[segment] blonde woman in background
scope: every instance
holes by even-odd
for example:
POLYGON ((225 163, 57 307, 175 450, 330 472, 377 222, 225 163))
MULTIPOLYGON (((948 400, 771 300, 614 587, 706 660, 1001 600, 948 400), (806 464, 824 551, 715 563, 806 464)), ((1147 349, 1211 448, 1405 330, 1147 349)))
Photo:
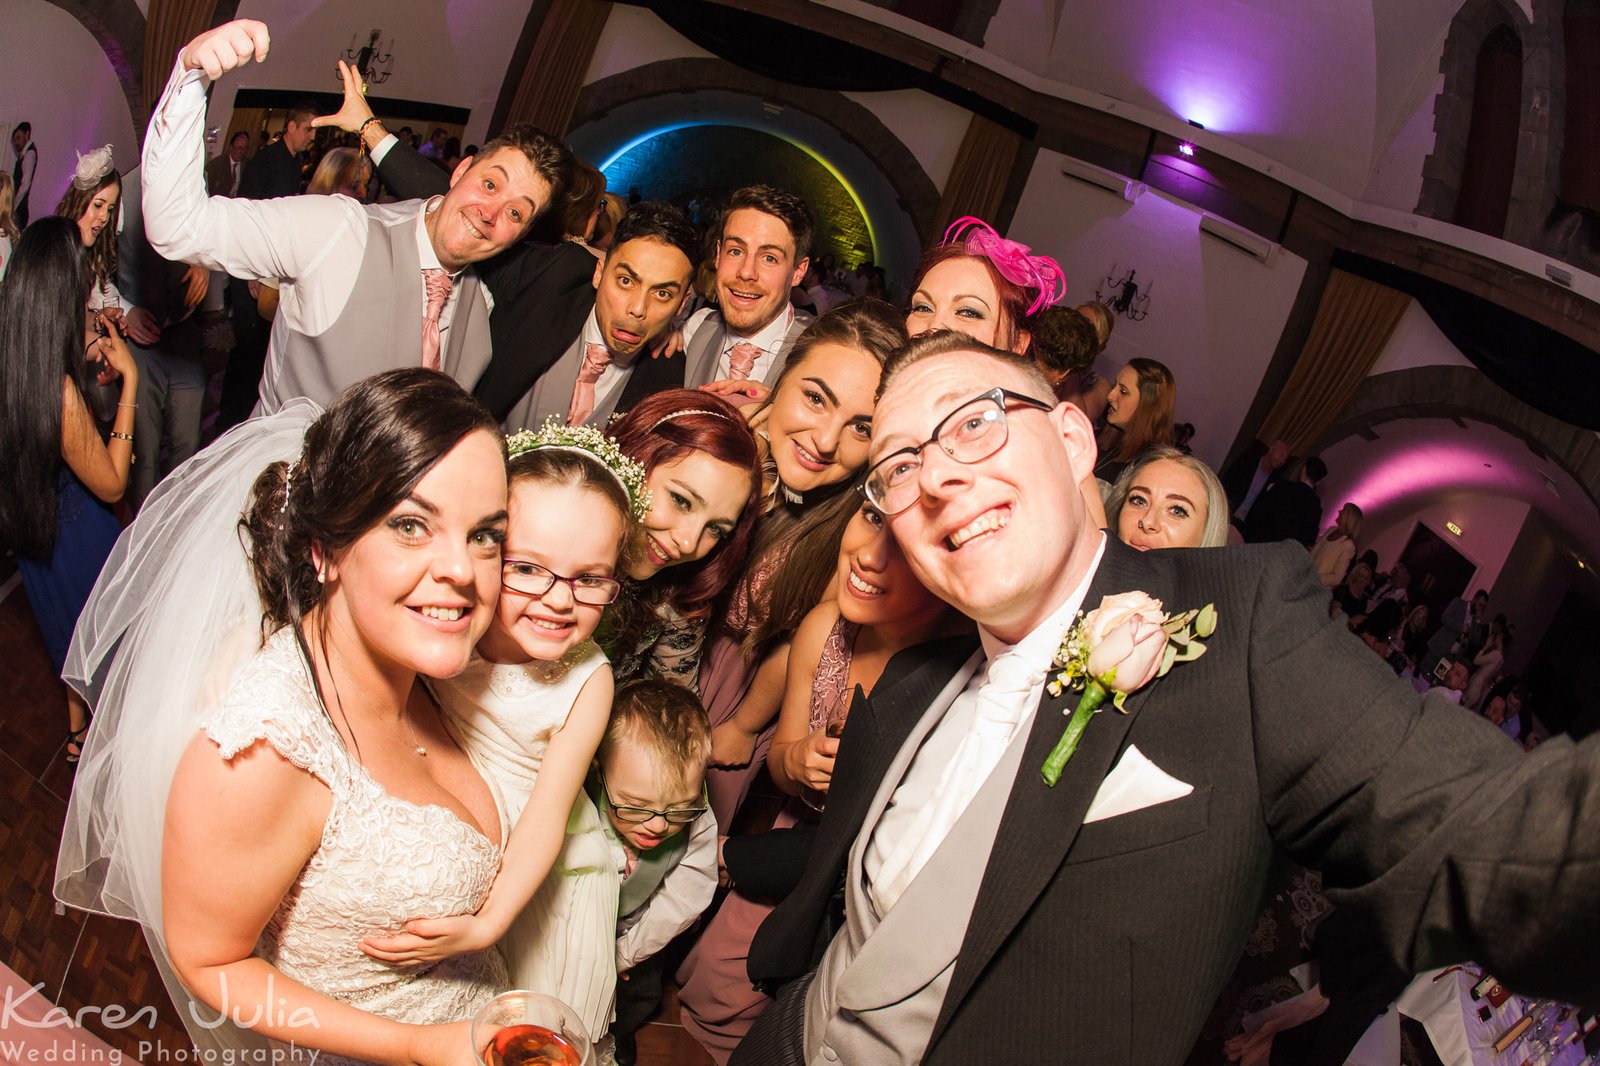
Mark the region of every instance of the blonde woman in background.
POLYGON ((308 184, 307 194, 336 194, 348 196, 360 202, 366 202, 371 169, 365 158, 353 148, 339 147, 330 150, 324 155, 308 184))
POLYGON ((20 229, 15 220, 14 201, 15 186, 12 176, 7 172, 0 172, 0 279, 4 278, 11 256, 13 245, 20 237, 20 229))
POLYGON ((1355 555, 1355 541, 1360 532, 1363 520, 1363 512, 1353 503, 1346 503, 1340 510, 1333 526, 1312 547, 1311 556, 1323 587, 1331 589, 1342 583, 1355 555))

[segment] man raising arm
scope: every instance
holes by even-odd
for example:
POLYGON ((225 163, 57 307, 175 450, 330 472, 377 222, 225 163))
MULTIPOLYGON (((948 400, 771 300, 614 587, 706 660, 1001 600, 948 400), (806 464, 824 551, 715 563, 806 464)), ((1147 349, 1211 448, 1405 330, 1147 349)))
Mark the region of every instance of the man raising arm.
POLYGON ((150 243, 164 256, 253 279, 282 278, 279 313, 274 322, 258 412, 271 412, 296 395, 327 404, 347 385, 384 369, 417 364, 440 368, 470 389, 489 360, 488 303, 469 266, 514 244, 561 189, 571 158, 561 144, 533 127, 513 126, 455 169, 443 197, 367 207, 340 196, 253 201, 205 196, 203 146, 205 82, 268 53, 267 26, 244 19, 204 33, 184 48, 153 118, 144 151, 144 208, 150 243))

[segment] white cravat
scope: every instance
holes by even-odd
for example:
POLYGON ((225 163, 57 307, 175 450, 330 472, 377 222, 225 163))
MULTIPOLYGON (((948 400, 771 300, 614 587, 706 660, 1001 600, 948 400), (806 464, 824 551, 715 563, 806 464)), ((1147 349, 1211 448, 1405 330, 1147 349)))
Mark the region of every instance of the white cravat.
POLYGON ((922 832, 906 835, 887 857, 871 889, 882 913, 891 908, 949 833, 1010 744, 1022 719, 1032 710, 1030 696, 1043 681, 1049 664, 1012 646, 989 661, 985 677, 976 694, 976 715, 941 778, 934 803, 921 821, 922 832))
POLYGON ((928 733, 868 839, 861 863, 867 890, 879 915, 886 915, 944 841, 1019 732, 1029 729, 1057 647, 1075 620, 1105 549, 1105 534, 1100 534, 1091 562, 1077 587, 1048 617, 1013 646, 979 627, 988 662, 981 675, 975 674, 936 726, 928 733))

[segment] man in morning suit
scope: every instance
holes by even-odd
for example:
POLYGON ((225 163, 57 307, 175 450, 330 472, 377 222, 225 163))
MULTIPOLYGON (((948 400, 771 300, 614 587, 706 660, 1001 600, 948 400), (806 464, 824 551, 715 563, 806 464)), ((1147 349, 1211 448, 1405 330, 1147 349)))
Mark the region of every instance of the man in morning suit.
MULTIPOLYGON (((697 251, 695 234, 680 210, 662 202, 639 203, 625 215, 602 262, 578 244, 520 242, 480 265, 479 272, 493 299, 490 327, 494 354, 473 392, 509 430, 541 426, 547 417, 580 414, 576 421, 601 425, 643 396, 626 392, 647 351, 669 328, 689 293, 697 251)), ((347 87, 346 106, 333 121, 359 130, 385 184, 402 196, 428 195, 443 180, 438 168, 375 122, 367 123, 364 102, 347 87)))
POLYGON ((980 633, 902 651, 851 711, 806 876, 759 929, 748 958, 752 978, 789 982, 732 1059, 733 1063, 1080 1063, 1170 1066, 1183 1062, 1245 939, 1275 846, 1323 872, 1330 899, 1367 915, 1385 950, 1412 970, 1473 957, 1514 988, 1582 1003, 1600 1004, 1600 739, 1524 753, 1489 724, 1436 697, 1418 696, 1326 613, 1326 595, 1298 546, 1135 552, 1088 523, 1077 487, 1096 459, 1091 426, 1074 406, 1057 404, 1034 366, 953 333, 916 339, 885 368, 866 487, 923 584, 978 622, 980 633), (1094 716, 1054 789, 1039 773, 1076 700, 1045 691, 1052 658, 1077 613, 1113 594, 1147 592, 1173 613, 1214 603, 1218 623, 1202 655, 1094 716), (815 964, 818 926, 842 881, 845 923, 815 964))
POLYGON ((624 410, 638 399, 666 387, 695 387, 726 379, 755 381, 770 387, 775 382, 790 348, 813 318, 790 304, 791 290, 805 277, 814 227, 811 215, 803 200, 788 191, 759 184, 733 191, 722 219, 717 246, 717 307, 698 311, 685 325, 683 351, 669 358, 651 360, 636 370, 619 405, 624 410))
MULTIPOLYGON (((591 310, 559 359, 543 372, 503 420, 506 430, 541 426, 551 416, 572 424, 604 426, 613 413, 621 413, 617 403, 648 348, 668 330, 689 295, 699 237, 680 208, 660 201, 645 201, 628 209, 603 260, 595 264, 591 310)), ((501 312, 496 289, 490 279, 491 293, 497 294, 496 316, 501 312)))
POLYGON ((451 175, 449 191, 436 199, 364 206, 342 196, 311 196, 262 201, 205 197, 202 183, 205 82, 266 53, 269 39, 265 25, 243 19, 204 33, 184 48, 153 118, 144 149, 145 219, 151 243, 162 255, 251 278, 281 278, 282 284, 257 411, 268 414, 293 397, 306 396, 326 407, 347 385, 385 369, 414 364, 440 369, 471 389, 489 361, 488 306, 480 285, 468 267, 514 244, 558 191, 569 157, 562 145, 530 126, 512 126, 451 175))

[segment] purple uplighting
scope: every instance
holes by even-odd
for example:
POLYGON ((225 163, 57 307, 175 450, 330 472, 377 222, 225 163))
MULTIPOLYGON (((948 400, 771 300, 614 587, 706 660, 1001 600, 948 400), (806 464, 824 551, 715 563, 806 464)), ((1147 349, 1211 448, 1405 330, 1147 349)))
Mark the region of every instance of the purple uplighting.
POLYGON ((1178 146, 1178 151, 1186 157, 1193 157, 1196 152, 1195 146, 1189 142, 1181 142, 1178 146))

